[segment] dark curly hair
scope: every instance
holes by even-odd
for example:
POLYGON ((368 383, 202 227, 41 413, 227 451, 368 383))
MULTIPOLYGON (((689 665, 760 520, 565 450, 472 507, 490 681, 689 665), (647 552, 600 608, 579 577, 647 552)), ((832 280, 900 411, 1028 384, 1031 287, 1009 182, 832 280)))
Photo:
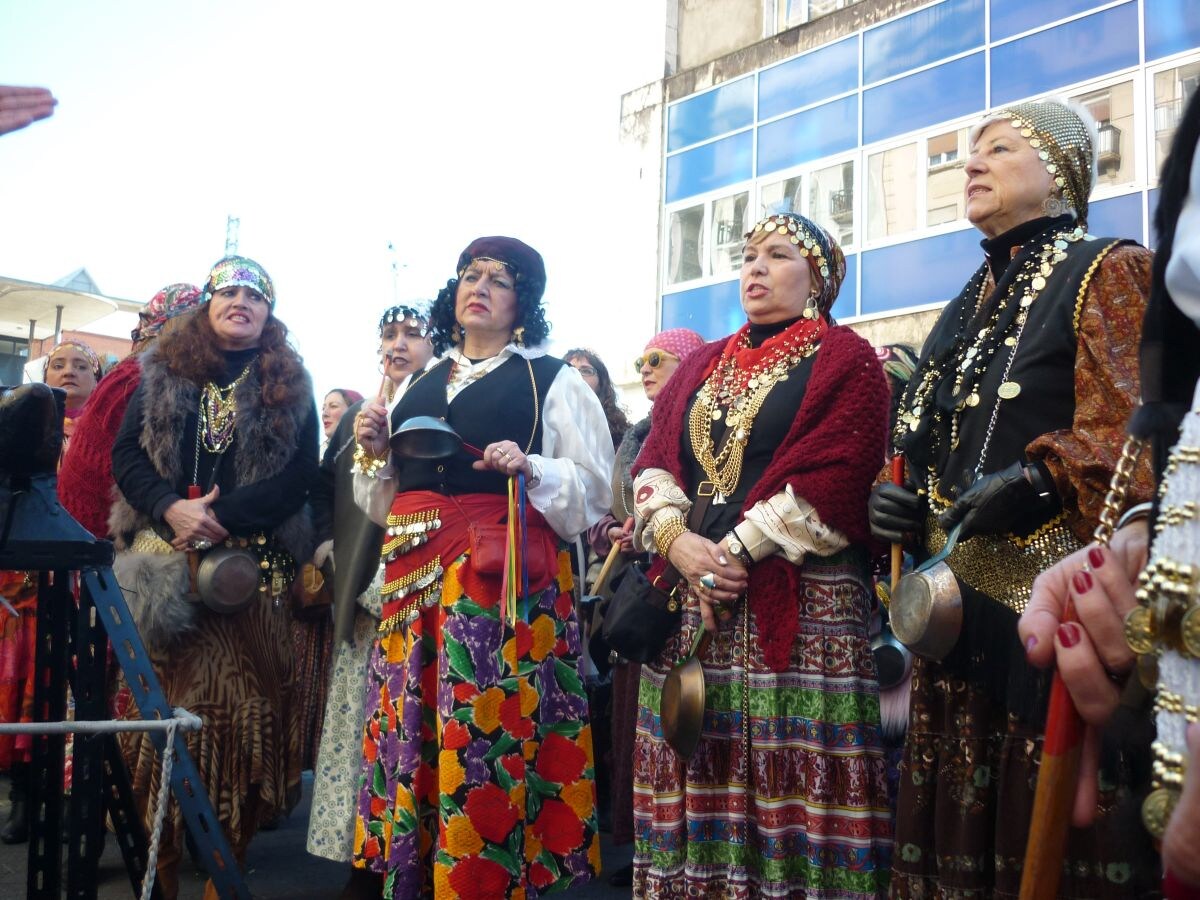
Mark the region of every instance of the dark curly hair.
MULTIPOLYGON (((178 326, 163 332, 157 343, 157 352, 171 374, 187 379, 200 386, 209 381, 225 378, 226 362, 221 352, 208 315, 209 304, 205 303, 192 312, 178 317, 178 326)), ((308 396, 310 390, 308 377, 301 357, 288 343, 288 328, 271 312, 264 324, 257 361, 262 403, 266 409, 291 405, 308 396)))
MULTIPOLYGON (((544 342, 550 333, 550 323, 546 321, 541 300, 544 284, 541 280, 525 279, 518 270, 515 279, 515 288, 517 296, 517 310, 514 328, 524 327, 523 339, 526 345, 535 346, 544 342)), ((439 356, 455 343, 452 336, 452 331, 457 322, 455 315, 455 302, 460 278, 456 277, 448 280, 444 288, 439 291, 429 311, 429 335, 435 354, 439 356)))
POLYGON ((599 383, 596 392, 605 414, 614 446, 618 446, 630 424, 624 410, 619 404, 614 384, 606 366, 595 352, 586 348, 575 348, 566 352, 561 358, 568 363, 577 358, 583 358, 596 372, 599 383))

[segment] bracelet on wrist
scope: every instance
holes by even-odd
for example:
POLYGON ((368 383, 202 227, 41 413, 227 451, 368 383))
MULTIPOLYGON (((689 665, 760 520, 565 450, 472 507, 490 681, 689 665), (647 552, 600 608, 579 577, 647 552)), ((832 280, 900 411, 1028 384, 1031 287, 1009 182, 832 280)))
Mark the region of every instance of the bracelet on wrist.
POLYGON ((352 466, 354 470, 368 477, 375 478, 380 470, 387 464, 387 458, 376 456, 356 441, 356 446, 352 462, 352 466))
POLYGON ((654 530, 654 539, 659 555, 666 559, 670 547, 676 539, 688 532, 686 521, 682 516, 674 516, 656 526, 654 530))
POLYGON ((1114 531, 1118 530, 1134 522, 1149 518, 1150 513, 1153 505, 1149 500, 1131 507, 1122 514, 1118 520, 1114 531))

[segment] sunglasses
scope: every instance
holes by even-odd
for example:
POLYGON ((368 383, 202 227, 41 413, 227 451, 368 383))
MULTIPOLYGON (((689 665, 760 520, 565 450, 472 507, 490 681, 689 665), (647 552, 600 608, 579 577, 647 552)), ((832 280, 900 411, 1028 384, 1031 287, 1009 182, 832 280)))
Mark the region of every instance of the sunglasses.
POLYGON ((678 360, 678 357, 673 354, 658 350, 654 350, 645 356, 637 358, 634 363, 635 369, 640 371, 647 362, 652 369, 658 369, 666 359, 678 360))

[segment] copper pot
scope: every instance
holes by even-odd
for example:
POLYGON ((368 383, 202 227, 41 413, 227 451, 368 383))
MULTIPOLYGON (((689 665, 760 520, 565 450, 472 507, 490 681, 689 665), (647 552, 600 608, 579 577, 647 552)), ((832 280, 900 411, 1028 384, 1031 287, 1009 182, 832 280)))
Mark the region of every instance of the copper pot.
POLYGON ((205 553, 199 564, 196 576, 197 592, 201 601, 212 611, 224 614, 233 614, 243 610, 255 600, 259 592, 260 576, 260 566, 255 556, 245 549, 225 546, 219 546, 205 553))
POLYGON ((961 632, 963 619, 962 596, 955 576, 946 561, 955 547, 962 526, 960 522, 951 532, 944 547, 917 569, 901 578, 889 608, 890 621, 895 636, 915 654, 933 661, 941 661, 953 648, 961 632))
POLYGON ((711 634, 701 626, 688 659, 668 672, 660 696, 660 719, 665 740, 682 759, 689 759, 694 753, 701 739, 706 697, 706 689, 701 658, 711 642, 711 634))

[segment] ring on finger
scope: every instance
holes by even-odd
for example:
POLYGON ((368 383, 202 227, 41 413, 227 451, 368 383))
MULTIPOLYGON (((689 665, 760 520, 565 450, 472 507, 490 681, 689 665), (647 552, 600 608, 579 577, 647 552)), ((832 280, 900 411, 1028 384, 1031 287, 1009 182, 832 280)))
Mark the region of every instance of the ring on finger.
POLYGON ((705 589, 712 590, 716 588, 716 577, 714 573, 708 572, 703 575, 699 580, 699 582, 705 589))

